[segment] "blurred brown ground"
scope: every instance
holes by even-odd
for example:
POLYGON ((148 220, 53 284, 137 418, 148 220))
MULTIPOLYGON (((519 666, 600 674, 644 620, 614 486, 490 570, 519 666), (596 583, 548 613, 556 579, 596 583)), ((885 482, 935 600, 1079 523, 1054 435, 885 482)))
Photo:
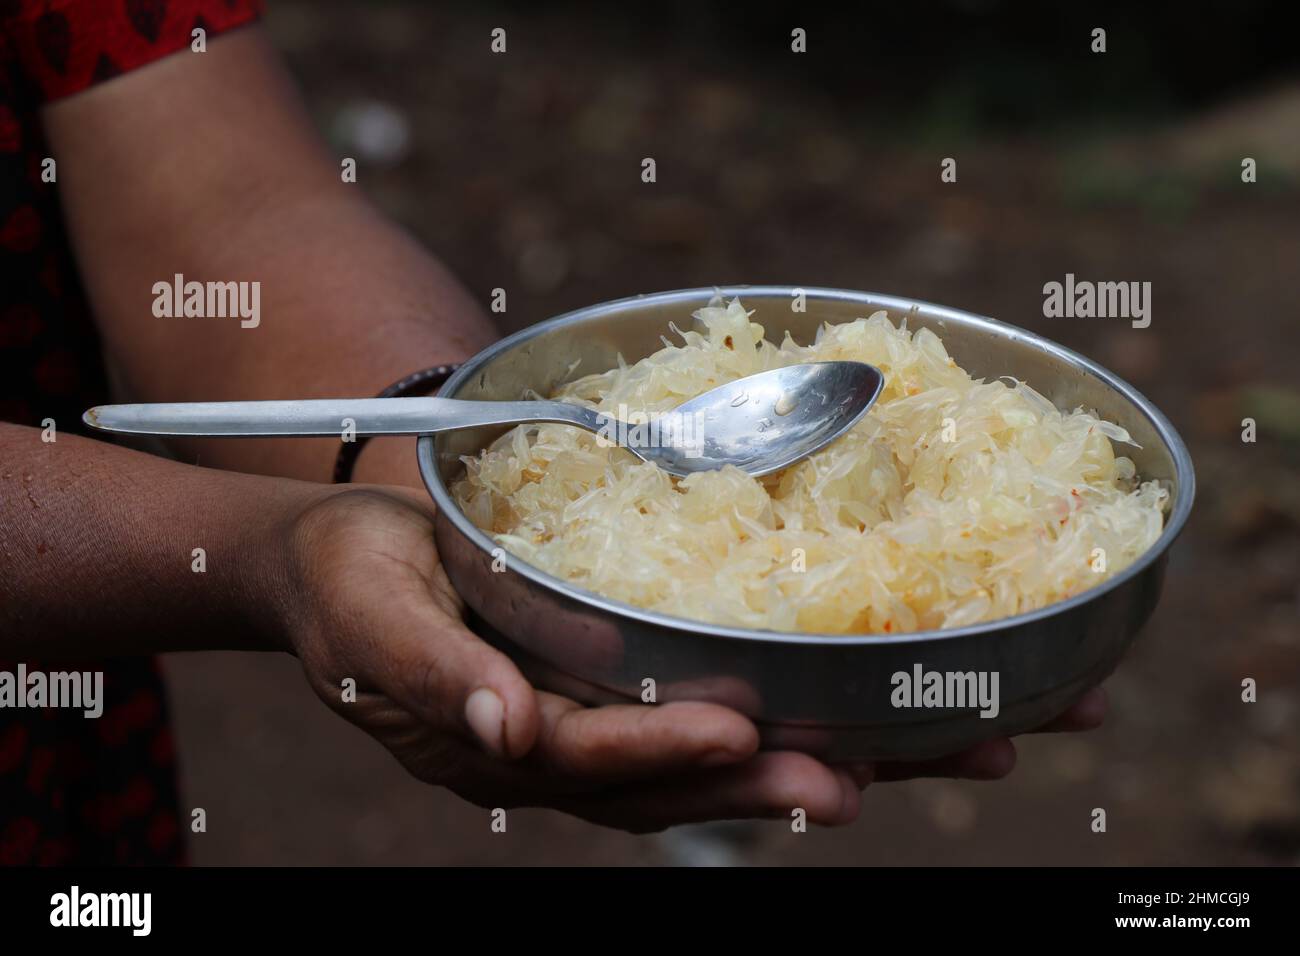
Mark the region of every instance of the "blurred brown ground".
POLYGON ((934 781, 870 787, 860 821, 846 829, 794 835, 784 823, 698 828, 634 838, 543 811, 512 811, 507 835, 492 835, 486 812, 410 779, 383 750, 318 704, 287 657, 208 653, 168 659, 188 803, 207 809, 209 833, 191 838, 193 860, 204 864, 504 863, 1243 864, 1300 862, 1300 412, 1296 412, 1300 338, 1295 295, 1300 246, 1300 84, 1270 83, 1202 113, 1066 137, 1026 132, 948 136, 942 121, 898 134, 869 113, 753 63, 655 55, 572 15, 505 16, 406 3, 325 5, 274 1, 268 20, 319 122, 345 154, 361 153, 362 187, 447 261, 483 303, 498 285, 510 291, 504 332, 585 304, 641 292, 715 284, 776 282, 868 289, 940 302, 1016 323, 1092 356, 1128 379, 1169 414, 1191 446, 1201 485, 1195 516, 1173 553, 1163 605, 1109 687, 1113 709, 1104 729, 1081 737, 1022 739, 1017 772, 999 784, 934 781), (1070 272, 1080 278, 1152 281, 1154 321, 1142 331, 1121 320, 1044 319, 1041 286, 1070 272), (486 37, 498 24, 509 28, 509 54, 491 57, 486 37), (1260 183, 1240 183, 1241 156, 1259 160, 1260 183), (941 157, 958 158, 958 184, 939 182, 941 157), (1243 415, 1260 421, 1258 444, 1239 440, 1243 415), (641 157, 657 158, 658 184, 640 183, 641 157), (1107 807, 1109 832, 1091 834, 1089 811, 1107 807), (1240 681, 1257 678, 1260 702, 1241 703, 1240 681))

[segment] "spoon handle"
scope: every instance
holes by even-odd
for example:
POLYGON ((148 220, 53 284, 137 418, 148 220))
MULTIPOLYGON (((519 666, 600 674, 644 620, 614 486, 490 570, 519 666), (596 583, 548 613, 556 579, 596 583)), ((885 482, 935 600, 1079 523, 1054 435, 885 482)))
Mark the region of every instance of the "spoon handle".
POLYGON ((596 412, 581 406, 555 401, 475 401, 431 397, 135 404, 96 406, 82 416, 88 426, 101 431, 123 434, 164 436, 217 437, 342 436, 351 424, 356 436, 421 435, 473 427, 537 421, 569 423, 595 431, 601 426, 596 412))

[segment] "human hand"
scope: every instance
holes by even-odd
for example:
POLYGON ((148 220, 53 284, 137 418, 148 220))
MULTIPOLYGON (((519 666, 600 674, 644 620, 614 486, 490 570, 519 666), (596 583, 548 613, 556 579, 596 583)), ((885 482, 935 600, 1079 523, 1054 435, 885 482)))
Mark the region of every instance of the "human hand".
MULTIPOLYGON (((318 498, 297 520, 289 549, 281 618, 313 688, 330 707, 384 744, 415 777, 447 788, 483 807, 544 806, 636 833, 714 819, 788 817, 792 808, 803 807, 810 822, 831 825, 850 823, 860 810, 860 791, 872 780, 926 776, 1001 777, 1012 768, 1015 750, 1008 740, 992 741, 942 761, 832 767, 799 752, 758 752, 758 731, 748 718, 717 704, 684 702, 588 707, 532 687, 504 654, 480 640, 462 623, 462 605, 439 563, 433 536, 433 506, 422 493, 392 487, 354 486, 318 498), (356 679, 356 702, 343 702, 342 680, 356 679)), ((1099 721, 1104 699, 1086 698, 1062 718, 1057 729, 1082 729, 1099 721)))
MULTIPOLYGON (((990 739, 959 753, 931 760, 882 762, 876 765, 874 778, 878 783, 928 777, 963 778, 981 780, 994 780, 1007 776, 1014 768, 1017 757, 1015 745, 1008 737, 990 739)), ((1107 697, 1102 687, 1093 687, 1059 716, 1031 733, 1081 732, 1096 728, 1102 723, 1107 709, 1107 697)))
POLYGON ((565 698, 534 689, 506 656, 479 639, 462 623, 462 605, 439 564, 433 537, 433 507, 421 493, 397 488, 354 486, 321 497, 303 511, 292 534, 279 616, 314 690, 331 708, 384 744, 415 777, 444 786, 483 807, 546 806, 618 828, 645 832, 688 821, 785 815, 801 806, 813 823, 833 824, 851 821, 859 810, 859 785, 850 773, 797 753, 758 753, 758 731, 748 719, 722 705, 688 702, 587 708, 565 698), (350 676, 357 684, 356 702, 344 703, 341 682, 350 676))

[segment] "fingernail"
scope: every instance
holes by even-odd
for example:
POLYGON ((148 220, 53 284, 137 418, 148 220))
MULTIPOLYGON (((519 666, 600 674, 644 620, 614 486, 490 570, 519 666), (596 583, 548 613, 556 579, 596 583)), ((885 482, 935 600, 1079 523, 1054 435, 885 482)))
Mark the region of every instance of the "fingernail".
POLYGON ((842 799, 840 811, 835 821, 836 825, 843 825, 853 822, 857 817, 861 803, 861 793, 862 787, 858 785, 852 772, 846 768, 836 775, 841 783, 842 799))
POLYGON ((1014 744, 1008 738, 996 738, 977 746, 974 752, 974 771, 970 776, 986 779, 999 779, 1009 774, 1015 767, 1017 756, 1014 744))
POLYGON ((1108 695, 1103 687, 1095 687, 1082 698, 1084 722, 1091 727, 1099 726, 1104 720, 1108 707, 1108 695))
POLYGON ((869 763, 863 763, 849 765, 844 768, 850 775, 860 790, 865 789, 874 779, 874 765, 869 763))
POLYGON ((479 688, 468 697, 465 707, 465 716, 468 724, 482 744, 490 752, 500 756, 504 751, 504 704, 501 698, 490 688, 479 688))

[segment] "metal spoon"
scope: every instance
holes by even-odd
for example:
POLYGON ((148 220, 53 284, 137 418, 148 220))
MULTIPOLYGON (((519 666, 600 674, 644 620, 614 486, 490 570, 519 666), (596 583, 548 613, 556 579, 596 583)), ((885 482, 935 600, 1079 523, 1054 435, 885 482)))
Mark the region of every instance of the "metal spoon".
POLYGON ((560 422, 584 428, 679 477, 733 465, 753 476, 771 473, 811 455, 850 429, 876 400, 883 386, 883 374, 874 366, 849 360, 792 365, 725 383, 659 416, 622 419, 581 406, 557 401, 475 401, 434 397, 101 405, 85 412, 84 423, 97 430, 123 434, 187 437, 343 436, 422 435, 465 428, 533 422, 560 422))

